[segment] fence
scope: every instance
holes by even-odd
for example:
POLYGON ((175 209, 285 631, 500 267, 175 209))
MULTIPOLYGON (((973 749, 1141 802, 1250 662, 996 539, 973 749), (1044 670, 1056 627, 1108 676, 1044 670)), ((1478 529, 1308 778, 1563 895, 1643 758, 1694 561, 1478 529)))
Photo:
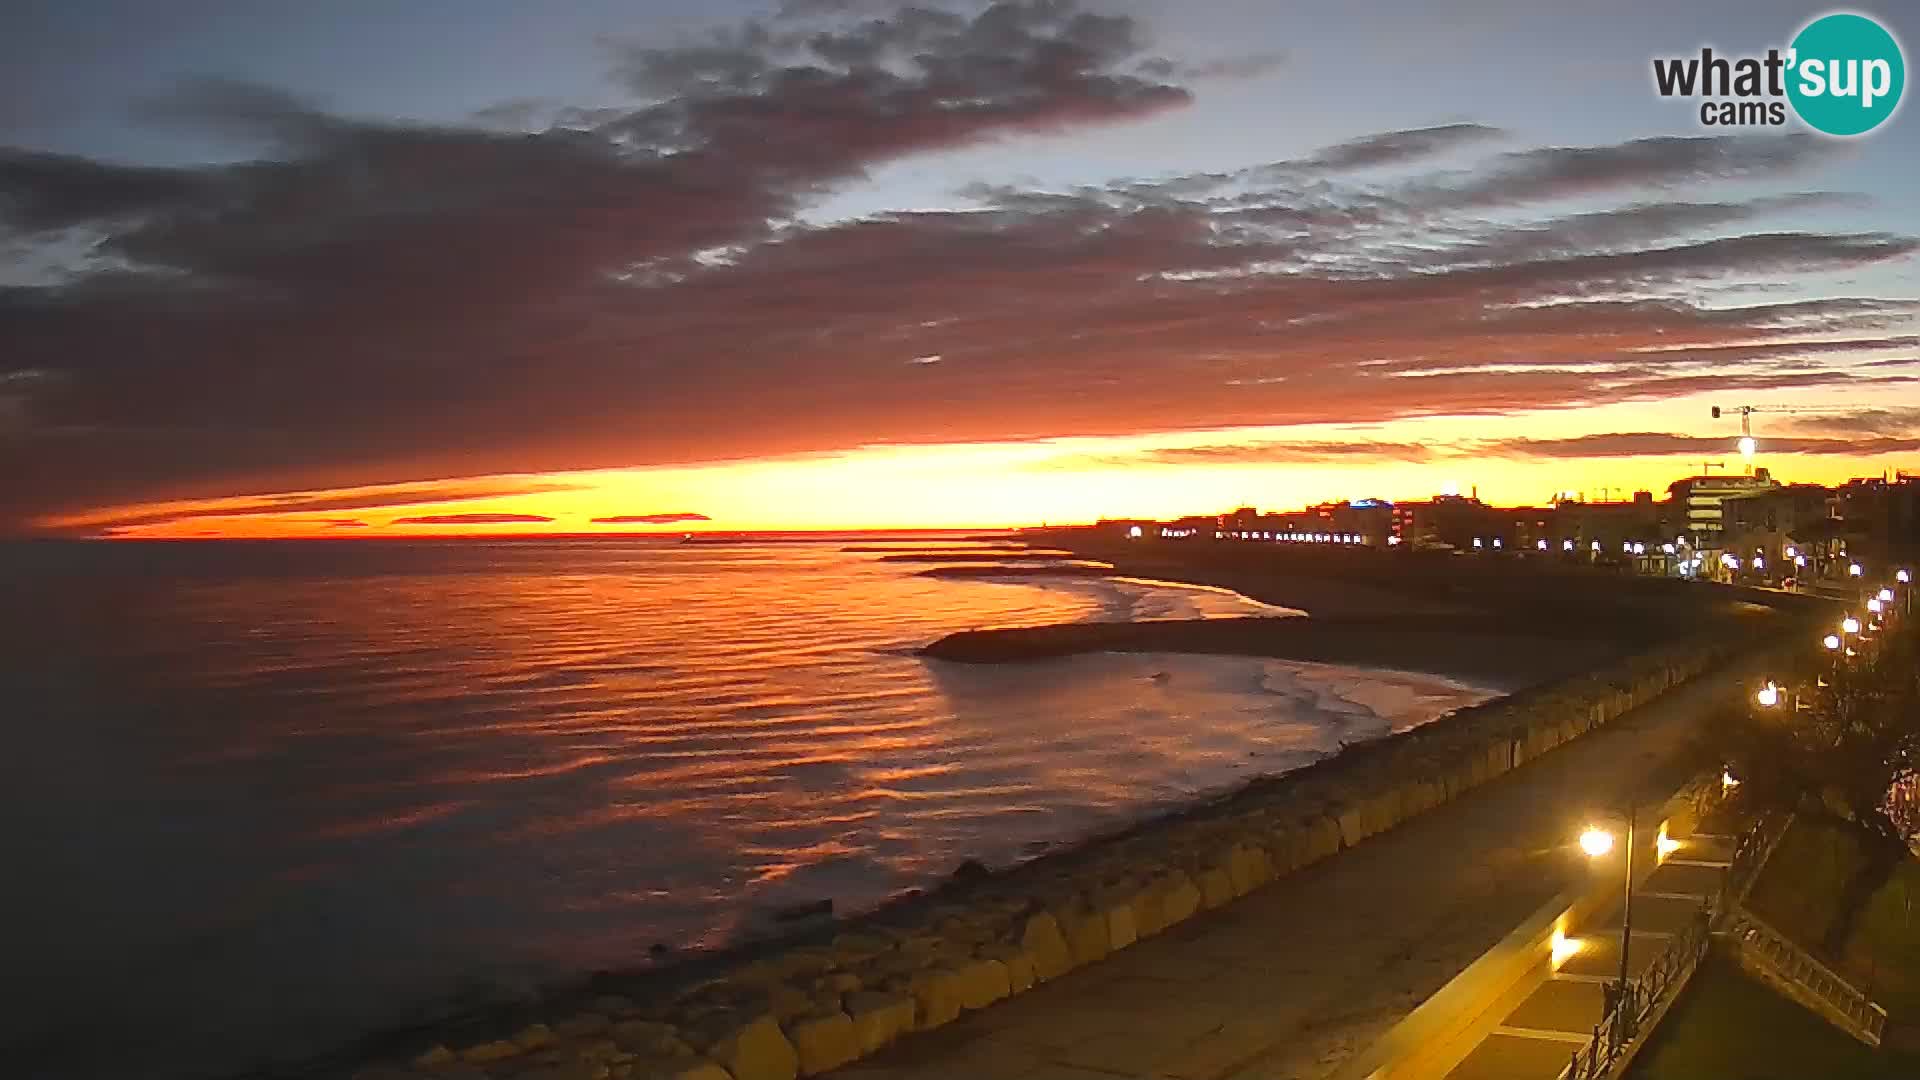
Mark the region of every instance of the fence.
POLYGON ((1607 1075, 1639 1033, 1642 1026, 1668 996, 1682 986, 1708 952, 1711 944, 1712 905, 1703 903, 1684 931, 1670 940, 1668 946, 1640 976, 1625 983, 1623 1001, 1618 998, 1623 991, 1613 986, 1608 987, 1609 1002, 1606 1016, 1583 1047, 1572 1054, 1570 1063, 1561 1074, 1562 1080, 1590 1080, 1607 1075))
POLYGON ((1814 999, 1806 1003, 1836 1020, 1845 1020, 1840 1026, 1870 1045, 1880 1046, 1888 1014, 1864 993, 1759 918, 1740 908, 1730 913, 1727 932, 1740 949, 1742 963, 1752 963, 1770 971, 1795 995, 1814 999))

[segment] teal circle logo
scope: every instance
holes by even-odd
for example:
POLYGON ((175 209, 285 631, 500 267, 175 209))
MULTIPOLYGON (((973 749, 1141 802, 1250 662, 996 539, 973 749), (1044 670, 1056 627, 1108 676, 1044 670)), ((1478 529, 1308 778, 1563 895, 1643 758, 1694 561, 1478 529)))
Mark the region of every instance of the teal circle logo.
POLYGON ((1890 32, 1873 19, 1853 13, 1834 13, 1818 18, 1802 29, 1791 42, 1791 70, 1787 90, 1792 106, 1803 121, 1820 132, 1837 136, 1855 136, 1873 130, 1894 114, 1904 90, 1904 57, 1899 44, 1890 32))

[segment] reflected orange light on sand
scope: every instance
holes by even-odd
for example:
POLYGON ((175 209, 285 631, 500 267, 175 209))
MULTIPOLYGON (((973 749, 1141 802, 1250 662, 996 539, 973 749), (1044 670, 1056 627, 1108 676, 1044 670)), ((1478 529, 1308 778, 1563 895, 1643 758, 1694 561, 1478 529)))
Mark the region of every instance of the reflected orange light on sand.
MULTIPOLYGON (((1278 510, 1343 498, 1418 499, 1454 488, 1505 505, 1544 505, 1563 490, 1620 499, 1641 488, 1663 498, 1670 481, 1700 472, 1703 457, 1740 469, 1734 431, 1720 432, 1704 421, 1704 403, 1679 402, 1490 418, 1435 418, 1361 427, 1276 428, 1009 443, 874 447, 838 453, 688 467, 590 471, 495 478, 503 489, 565 487, 569 490, 434 502, 429 492, 401 507, 381 487, 310 492, 337 508, 364 494, 369 508, 277 513, 246 512, 260 497, 110 507, 41 523, 52 528, 127 537, 364 537, 911 528, 997 528, 1131 516, 1166 518, 1249 505, 1278 510), (1568 439, 1587 432, 1675 431, 1709 439, 1726 434, 1727 453, 1628 457, 1555 457, 1533 454, 1524 441, 1568 439), (683 523, 600 523, 595 518, 680 513, 704 515, 708 520, 683 523), (1474 453, 1475 440, 1506 440, 1520 448, 1497 453, 1474 453), (1306 461, 1295 451, 1272 452, 1274 443, 1314 446, 1306 461)), ((1763 438, 1758 462, 1789 481, 1831 483, 1914 464, 1904 456, 1769 455, 1763 438)))

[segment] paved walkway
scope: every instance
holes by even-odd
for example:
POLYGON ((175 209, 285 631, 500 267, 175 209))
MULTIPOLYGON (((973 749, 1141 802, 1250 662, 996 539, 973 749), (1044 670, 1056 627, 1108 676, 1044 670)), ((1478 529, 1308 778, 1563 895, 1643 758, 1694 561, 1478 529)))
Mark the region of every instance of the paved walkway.
MULTIPOLYGON (((1558 1080, 1574 1052, 1583 1050, 1605 1013, 1604 986, 1618 979, 1620 962, 1621 914, 1617 909, 1593 926, 1575 929, 1581 950, 1566 958, 1561 967, 1527 995, 1448 1075, 1446 1080, 1558 1080)), ((1628 962, 1630 976, 1640 976, 1668 946, 1672 936, 1683 931, 1706 899, 1718 891, 1734 845, 1727 837, 1694 836, 1666 863, 1653 870, 1635 891, 1633 932, 1628 962)))
POLYGON ((1744 691, 1756 671, 1733 669, 1698 680, 1454 801, 1216 911, 1202 914, 1103 961, 933 1031, 915 1036, 832 1075, 839 1080, 1317 1080, 1363 1049, 1584 871, 1571 841, 1590 811, 1637 787, 1682 745, 1703 709, 1744 691))

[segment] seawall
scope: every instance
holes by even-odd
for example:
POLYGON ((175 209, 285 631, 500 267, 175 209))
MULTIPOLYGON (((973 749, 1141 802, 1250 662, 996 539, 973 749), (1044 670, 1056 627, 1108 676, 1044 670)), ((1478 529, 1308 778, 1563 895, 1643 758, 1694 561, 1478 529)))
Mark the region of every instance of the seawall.
POLYGON ((414 1041, 394 1063, 361 1070, 363 1076, 514 1076, 771 1080, 817 1075, 1101 959, 1394 827, 1618 717, 1749 646, 1755 632, 1724 627, 1584 674, 1499 699, 1411 731, 1354 747, 1305 769, 1253 783, 1232 795, 979 880, 964 882, 845 923, 834 934, 786 946, 659 992, 556 1000, 538 1014, 445 1029, 414 1041))

